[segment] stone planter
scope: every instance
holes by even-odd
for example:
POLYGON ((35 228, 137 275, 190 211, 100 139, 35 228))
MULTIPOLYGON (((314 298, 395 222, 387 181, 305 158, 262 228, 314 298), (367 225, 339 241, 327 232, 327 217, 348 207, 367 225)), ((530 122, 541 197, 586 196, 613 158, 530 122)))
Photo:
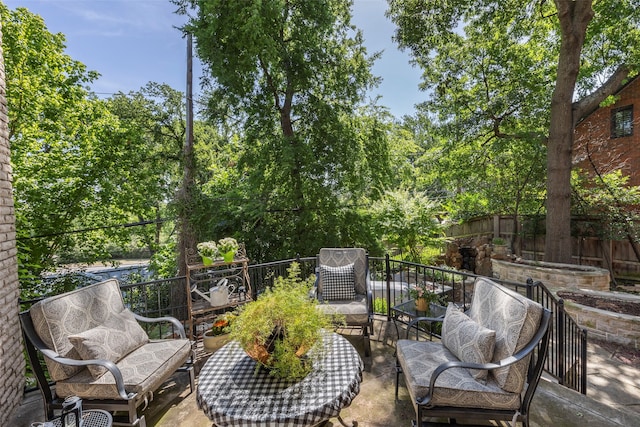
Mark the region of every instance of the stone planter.
POLYGON ((610 275, 608 270, 592 266, 583 266, 579 265, 551 263, 538 261, 518 260, 518 262, 511 262, 495 259, 492 259, 492 269, 494 277, 521 283, 526 283, 527 279, 531 278, 535 281, 539 280, 545 284, 548 288, 555 289, 567 288, 570 289, 586 289, 600 291, 608 291, 610 288, 610 275))
POLYGON ((507 245, 505 244, 494 244, 493 247, 493 251, 492 258, 496 259, 505 260, 509 258, 509 250, 507 245))
POLYGON ((230 341, 229 334, 215 335, 211 335, 211 331, 206 331, 203 337, 203 347, 208 351, 212 353, 216 351, 226 344, 230 341))

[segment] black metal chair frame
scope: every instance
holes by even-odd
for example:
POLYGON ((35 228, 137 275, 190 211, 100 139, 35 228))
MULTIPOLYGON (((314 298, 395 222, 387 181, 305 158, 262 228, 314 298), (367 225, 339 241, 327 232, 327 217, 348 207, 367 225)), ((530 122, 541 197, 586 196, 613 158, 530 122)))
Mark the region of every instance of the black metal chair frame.
MULTIPOLYGON (((43 398, 45 416, 47 420, 54 419, 54 410, 61 410, 64 397, 56 396, 55 389, 47 378, 38 353, 42 354, 61 363, 73 366, 86 366, 91 364, 104 366, 115 378, 117 390, 122 400, 114 399, 83 399, 83 409, 101 409, 113 414, 113 424, 131 426, 146 427, 145 415, 138 415, 138 409, 141 405, 143 411, 149 402, 147 396, 140 396, 136 393, 126 393, 125 384, 121 373, 114 363, 104 360, 77 360, 63 357, 48 347, 35 331, 32 319, 29 311, 20 312, 20 318, 25 345, 30 364, 43 398), (117 412, 127 412, 126 416, 114 414, 117 412)), ((177 330, 182 332, 180 337, 185 338, 184 329, 177 319, 170 317, 147 318, 133 313, 136 320, 147 323, 158 322, 171 322, 176 326, 177 330)), ((192 393, 195 389, 195 374, 193 366, 195 361, 195 357, 192 351, 192 355, 187 361, 177 372, 185 372, 189 373, 190 389, 192 393)))
MULTIPOLYGON (((439 365, 431 375, 428 394, 423 398, 415 402, 417 424, 421 426, 430 425, 426 422, 421 422, 425 418, 449 418, 450 422, 454 424, 456 418, 504 421, 511 421, 513 426, 518 420, 525 427, 529 427, 529 408, 535 392, 540 380, 548 350, 551 326, 551 311, 543 307, 539 329, 526 346, 512 356, 495 363, 480 364, 457 361, 452 361, 439 365), (432 393, 438 376, 448 369, 460 367, 474 369, 493 370, 513 364, 527 357, 531 355, 525 388, 523 392, 520 406, 517 410, 489 409, 471 407, 431 406, 432 393)), ((399 379, 402 369, 396 358, 396 401, 398 397, 398 387, 399 379)), ((421 317, 411 320, 407 328, 407 338, 409 338, 409 333, 416 323, 421 321, 421 317)))

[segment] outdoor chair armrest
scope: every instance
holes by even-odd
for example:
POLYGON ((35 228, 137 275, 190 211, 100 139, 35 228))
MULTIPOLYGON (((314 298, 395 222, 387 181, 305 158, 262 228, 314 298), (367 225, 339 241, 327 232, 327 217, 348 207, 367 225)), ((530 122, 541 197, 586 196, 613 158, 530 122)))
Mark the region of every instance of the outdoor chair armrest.
POLYGON ((311 288, 308 293, 308 297, 311 299, 318 299, 318 293, 319 277, 320 271, 319 267, 315 267, 315 278, 313 286, 311 288))
POLYGON ((186 335, 184 327, 176 318, 169 316, 159 317, 155 318, 151 318, 143 316, 133 313, 135 319, 142 322, 151 323, 167 322, 171 323, 177 329, 179 334, 182 339, 186 338, 186 335))
POLYGON ((102 366, 108 370, 113 375, 117 391, 120 397, 124 400, 131 400, 137 393, 127 393, 125 389, 124 379, 120 370, 114 363, 108 360, 102 359, 80 360, 62 357, 54 351, 48 348, 40 348, 41 353, 61 364, 72 366, 82 366, 97 365, 102 366))

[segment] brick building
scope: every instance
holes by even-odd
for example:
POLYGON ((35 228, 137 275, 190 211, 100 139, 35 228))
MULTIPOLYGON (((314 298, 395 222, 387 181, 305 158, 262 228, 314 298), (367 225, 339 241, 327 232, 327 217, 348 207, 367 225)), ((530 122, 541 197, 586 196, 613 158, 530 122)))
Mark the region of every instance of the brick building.
POLYGON ((573 168, 577 167, 587 171, 592 177, 596 171, 602 174, 618 170, 630 178, 628 184, 634 186, 640 186, 640 76, 636 76, 615 94, 616 102, 610 106, 600 107, 590 114, 576 126, 573 153, 573 168))
POLYGON ((4 426, 13 425, 10 421, 12 416, 22 399, 25 380, 25 362, 22 352, 21 330, 18 315, 18 302, 19 290, 18 277, 15 220, 12 190, 12 173, 11 169, 6 96, 5 75, 2 47, 2 26, 0 22, 0 384, 0 425, 4 426))

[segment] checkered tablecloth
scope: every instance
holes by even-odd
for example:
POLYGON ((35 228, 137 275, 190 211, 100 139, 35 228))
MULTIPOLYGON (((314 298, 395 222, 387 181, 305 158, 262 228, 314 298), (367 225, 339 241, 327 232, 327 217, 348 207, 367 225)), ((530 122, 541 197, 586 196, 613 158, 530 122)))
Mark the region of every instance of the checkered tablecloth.
POLYGON ((341 409, 350 405, 359 392, 362 379, 363 363, 355 348, 343 337, 335 333, 326 332, 323 337, 324 350, 314 365, 313 371, 303 379, 297 382, 279 380, 269 375, 268 370, 260 369, 256 372, 256 362, 247 356, 236 342, 230 342, 212 355, 200 371, 197 390, 197 403, 216 426, 239 426, 264 427, 309 426, 339 415, 341 409))

